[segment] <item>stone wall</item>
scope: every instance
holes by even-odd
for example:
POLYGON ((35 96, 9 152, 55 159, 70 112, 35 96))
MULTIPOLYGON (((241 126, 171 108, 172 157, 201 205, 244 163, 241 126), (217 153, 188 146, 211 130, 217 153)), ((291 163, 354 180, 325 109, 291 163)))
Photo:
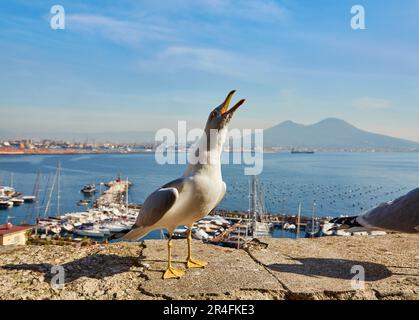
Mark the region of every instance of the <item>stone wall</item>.
MULTIPOLYGON (((0 248, 0 299, 414 299, 419 300, 419 235, 390 234, 385 236, 329 237, 314 239, 262 239, 268 246, 255 244, 246 250, 239 250, 210 245, 195 241, 193 245, 194 258, 210 262, 206 269, 190 269, 182 279, 162 280, 162 274, 166 266, 166 241, 147 240, 144 245, 140 243, 124 243, 78 247, 70 246, 21 246, 0 248), (51 287, 55 274, 51 273, 51 266, 62 266, 65 273, 64 288, 51 287), (361 266, 365 273, 364 288, 353 287, 353 278, 358 273, 350 273, 353 266, 361 266)), ((186 240, 175 240, 173 257, 176 267, 184 269, 187 250, 186 240)))

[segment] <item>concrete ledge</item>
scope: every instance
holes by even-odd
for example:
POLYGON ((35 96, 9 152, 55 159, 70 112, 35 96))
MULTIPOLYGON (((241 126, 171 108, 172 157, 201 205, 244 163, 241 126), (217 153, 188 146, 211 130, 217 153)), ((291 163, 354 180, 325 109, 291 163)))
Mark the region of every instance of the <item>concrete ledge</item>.
MULTIPOLYGON (((419 300, 419 235, 390 234, 385 236, 341 237, 329 237, 314 239, 262 239, 269 244, 267 248, 254 246, 245 251, 226 248, 194 242, 193 253, 195 258, 210 262, 206 269, 190 269, 182 279, 162 280, 162 273, 166 266, 166 241, 152 240, 145 241, 145 246, 139 243, 125 243, 89 246, 77 248, 70 246, 23 246, 0 251, 0 299, 412 299, 419 300), (55 265, 63 265, 66 274, 64 290, 51 288, 51 267, 55 265), (352 275, 351 268, 355 265, 364 267, 366 283, 363 290, 355 290, 351 285, 352 275)), ((178 240, 174 242, 173 257, 176 267, 185 269, 186 240, 178 240)))

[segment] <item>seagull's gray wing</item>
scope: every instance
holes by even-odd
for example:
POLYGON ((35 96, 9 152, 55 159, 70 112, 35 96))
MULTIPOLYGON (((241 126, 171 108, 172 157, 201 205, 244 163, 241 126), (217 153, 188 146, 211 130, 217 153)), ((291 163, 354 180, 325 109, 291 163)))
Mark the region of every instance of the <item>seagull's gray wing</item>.
POLYGON ((130 231, 122 238, 125 240, 135 240, 145 235, 172 207, 175 203, 179 196, 179 193, 183 190, 185 180, 181 178, 166 184, 149 195, 145 201, 134 225, 130 231))
POLYGON ((155 191, 147 197, 139 214, 136 222, 134 227, 149 227, 157 223, 164 215, 174 204, 178 198, 179 194, 182 190, 184 186, 184 178, 179 178, 164 185, 155 191))
POLYGON ((150 227, 157 223, 164 215, 173 205, 178 198, 179 194, 176 188, 160 188, 152 193, 145 201, 141 210, 137 218, 134 228, 139 228, 150 227))
POLYGON ((414 233, 419 232, 419 188, 418 188, 411 191, 405 195, 393 201, 386 203, 384 203, 375 208, 370 210, 356 218, 356 222, 367 228, 375 228, 393 231, 396 231, 408 233, 414 233))

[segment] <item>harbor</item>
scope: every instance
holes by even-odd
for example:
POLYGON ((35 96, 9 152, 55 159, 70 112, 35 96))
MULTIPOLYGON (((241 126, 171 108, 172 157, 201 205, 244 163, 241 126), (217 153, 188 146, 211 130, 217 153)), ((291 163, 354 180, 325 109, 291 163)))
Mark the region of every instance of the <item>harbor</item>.
MULTIPOLYGON (((120 174, 115 178, 106 182, 88 183, 81 187, 79 193, 82 199, 77 202, 78 207, 84 209, 70 212, 62 212, 61 203, 63 198, 61 188, 63 167, 58 163, 54 172, 44 179, 38 174, 34 183, 32 195, 26 196, 10 187, 4 187, 0 188, 4 197, 3 203, 11 203, 9 207, 4 205, 6 212, 10 207, 17 206, 25 203, 29 204, 27 219, 36 218, 30 240, 33 243, 44 243, 45 240, 58 242, 63 241, 80 242, 88 238, 95 242, 101 243, 111 241, 131 229, 141 211, 141 204, 130 201, 129 193, 134 183, 127 178, 122 178, 120 174), (45 185, 41 186, 41 180, 46 180, 45 185), (16 199, 22 200, 16 203, 16 199)), ((333 230, 333 223, 329 223, 330 217, 319 216, 317 212, 316 203, 312 203, 311 216, 301 214, 302 206, 300 202, 295 214, 290 213, 272 214, 267 211, 265 199, 267 193, 263 182, 259 176, 249 176, 248 181, 247 210, 239 211, 234 211, 217 208, 206 217, 194 223, 192 230, 192 237, 205 243, 240 249, 246 247, 253 239, 276 238, 312 238, 326 236, 376 235, 382 235, 386 232, 347 232, 343 230, 333 230)), ((180 239, 187 239, 187 226, 179 226, 174 232, 173 238, 180 239)), ((153 238, 165 239, 169 236, 163 229, 154 233, 153 238)))

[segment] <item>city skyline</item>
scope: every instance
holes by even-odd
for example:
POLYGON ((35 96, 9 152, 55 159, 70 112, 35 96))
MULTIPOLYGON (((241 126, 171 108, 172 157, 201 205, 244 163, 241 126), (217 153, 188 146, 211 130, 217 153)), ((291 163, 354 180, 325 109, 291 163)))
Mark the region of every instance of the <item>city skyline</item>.
POLYGON ((148 1, 122 1, 116 4, 111 1, 92 1, 87 4, 80 1, 59 1, 65 9, 65 30, 50 29, 50 9, 57 2, 21 0, 0 4, 0 82, 0 121, 1 131, 57 133, 61 132, 154 131, 164 127, 175 128, 178 120, 186 120, 191 127, 202 127, 210 109, 219 104, 231 88, 248 100, 231 126, 242 128, 268 128, 287 120, 308 125, 330 117, 341 118, 362 129, 419 142, 419 106, 418 53, 419 45, 418 2, 405 0, 402 4, 391 1, 341 1, 334 3, 327 1, 308 2, 300 1, 199 1, 177 0, 165 4, 148 1), (350 8, 357 4, 365 6, 366 30, 352 30, 350 8))

